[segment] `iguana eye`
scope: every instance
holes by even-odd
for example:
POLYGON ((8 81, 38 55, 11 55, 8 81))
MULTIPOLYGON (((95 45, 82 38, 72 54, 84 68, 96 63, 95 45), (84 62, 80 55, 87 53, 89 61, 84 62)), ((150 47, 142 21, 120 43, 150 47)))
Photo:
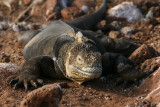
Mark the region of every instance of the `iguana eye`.
POLYGON ((84 62, 84 61, 82 57, 78 55, 77 57, 77 61, 79 64, 83 64, 84 62))

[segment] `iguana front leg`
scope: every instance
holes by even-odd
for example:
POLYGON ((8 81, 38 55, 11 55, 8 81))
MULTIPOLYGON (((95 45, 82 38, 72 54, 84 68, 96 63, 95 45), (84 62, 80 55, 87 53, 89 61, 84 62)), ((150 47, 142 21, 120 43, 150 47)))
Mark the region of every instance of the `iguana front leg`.
POLYGON ((43 84, 43 80, 39 78, 42 76, 51 77, 55 77, 56 75, 54 62, 53 61, 50 57, 46 56, 39 56, 41 57, 36 57, 29 60, 23 65, 20 73, 18 76, 10 81, 10 85, 14 85, 14 89, 19 86, 24 85, 26 91, 28 89, 28 85, 31 84, 32 86, 37 88, 38 83, 39 84, 43 84))
POLYGON ((140 78, 144 76, 146 76, 149 74, 146 72, 141 72, 135 69, 134 66, 133 66, 131 61, 122 55, 117 53, 110 53, 106 52, 102 57, 102 61, 103 71, 102 75, 107 75, 109 71, 110 72, 116 71, 119 75, 119 79, 118 77, 117 82, 126 81, 133 81, 137 78, 140 78))

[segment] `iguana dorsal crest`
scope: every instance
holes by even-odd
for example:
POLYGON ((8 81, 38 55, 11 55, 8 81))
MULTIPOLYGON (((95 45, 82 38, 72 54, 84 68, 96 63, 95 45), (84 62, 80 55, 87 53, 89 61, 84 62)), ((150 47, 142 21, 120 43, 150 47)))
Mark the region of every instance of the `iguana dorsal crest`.
POLYGON ((85 39, 82 33, 79 31, 80 32, 76 33, 76 39, 78 43, 84 43, 85 41, 85 39))

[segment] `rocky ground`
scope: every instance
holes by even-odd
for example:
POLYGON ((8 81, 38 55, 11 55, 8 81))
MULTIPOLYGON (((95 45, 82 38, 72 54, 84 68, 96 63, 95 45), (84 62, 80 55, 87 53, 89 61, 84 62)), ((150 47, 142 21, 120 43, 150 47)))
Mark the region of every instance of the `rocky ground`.
MULTIPOLYGON (((30 5, 32 0, 8 0, 7 4, 12 4, 10 8, 3 4, 7 3, 2 0, 0 3, 0 106, 9 106, 7 107, 16 106, 27 106, 29 100, 31 103, 34 99, 36 101, 34 102, 41 101, 43 99, 47 99, 48 94, 50 94, 50 91, 43 91, 45 86, 36 91, 36 89, 33 93, 33 89, 28 90, 30 91, 25 92, 23 88, 18 89, 14 90, 11 86, 8 85, 10 79, 17 75, 20 72, 14 71, 14 68, 18 69, 18 66, 22 66, 25 61, 22 54, 23 48, 18 43, 17 35, 22 33, 27 30, 34 29, 41 29, 45 28, 49 24, 56 20, 71 20, 78 17, 82 15, 89 14, 96 10, 101 3, 101 0, 96 0, 96 5, 94 0, 68 0, 68 4, 60 3, 55 0, 41 0, 37 3, 33 3, 30 5), (15 65, 5 65, 2 63, 13 64, 15 65), (35 99, 40 98, 37 101, 35 99), (38 97, 36 96, 38 93, 38 97)), ((123 38, 142 47, 139 50, 135 52, 129 57, 134 63, 137 69, 142 70, 140 71, 150 70, 156 66, 157 69, 160 65, 160 20, 160 1, 158 0, 108 0, 108 9, 104 18, 99 24, 95 25, 95 29, 94 31, 100 34, 104 34, 112 38, 123 38), (124 13, 121 18, 117 18, 116 16, 112 16, 111 13, 113 14, 115 10, 111 8, 125 1, 130 1, 134 4, 127 3, 128 7, 127 6, 127 10, 131 10, 135 8, 134 5, 136 5, 139 10, 134 10, 137 12, 141 11, 142 12, 130 16, 130 18, 128 14, 133 12, 128 12, 126 18, 124 13)), ((116 85, 116 76, 112 75, 108 75, 104 80, 100 79, 89 81, 83 84, 84 85, 79 85, 68 80, 50 80, 46 79, 45 84, 58 84, 62 87, 63 95, 59 95, 58 93, 57 85, 53 86, 46 86, 47 89, 55 91, 55 95, 51 95, 48 99, 44 104, 48 101, 53 97, 55 102, 59 103, 59 99, 61 99, 60 104, 63 107, 82 107, 86 106, 99 107, 131 107, 135 106, 140 107, 151 107, 160 106, 160 94, 158 93, 160 90, 160 79, 160 68, 158 68, 150 77, 143 81, 141 85, 134 83, 124 88, 124 84, 116 85)), ((52 103, 48 103, 48 107, 49 106, 53 106, 52 103)), ((123 9, 122 7, 119 11, 121 12, 123 9)))

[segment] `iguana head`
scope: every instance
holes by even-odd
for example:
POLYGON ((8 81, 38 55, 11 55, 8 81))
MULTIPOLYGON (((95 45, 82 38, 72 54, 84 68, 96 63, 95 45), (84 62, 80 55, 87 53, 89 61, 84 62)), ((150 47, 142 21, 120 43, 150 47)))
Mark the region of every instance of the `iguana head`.
POLYGON ((77 43, 71 48, 67 54, 67 57, 65 65, 66 69, 66 74, 68 78, 74 81, 79 83, 80 84, 84 82, 85 81, 93 79, 100 77, 100 76, 102 72, 101 55, 101 54, 93 43, 87 42, 83 42, 82 39, 79 38, 77 43))

